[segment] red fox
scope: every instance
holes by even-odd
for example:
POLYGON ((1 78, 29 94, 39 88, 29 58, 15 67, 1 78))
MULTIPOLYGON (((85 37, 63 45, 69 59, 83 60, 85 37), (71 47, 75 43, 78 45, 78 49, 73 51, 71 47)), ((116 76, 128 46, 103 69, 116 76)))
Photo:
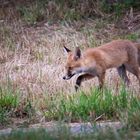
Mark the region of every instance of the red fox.
POLYGON ((75 86, 76 92, 80 86, 82 82, 82 81, 90 79, 96 76, 98 77, 99 83, 99 88, 102 88, 104 84, 105 74, 107 69, 116 67, 119 75, 126 84, 129 84, 129 80, 126 73, 126 70, 130 72, 136 76, 139 81, 139 86, 140 84, 140 72, 139 68, 140 64, 140 44, 131 42, 132 41, 126 40, 115 40, 109 43, 108 43, 96 48, 88 48, 85 52, 81 53, 81 50, 77 47, 74 53, 70 50, 68 48, 64 47, 64 49, 67 53, 67 59, 65 67, 66 71, 66 75, 62 78, 65 80, 69 80, 72 77, 77 74, 82 74, 77 78, 75 86))

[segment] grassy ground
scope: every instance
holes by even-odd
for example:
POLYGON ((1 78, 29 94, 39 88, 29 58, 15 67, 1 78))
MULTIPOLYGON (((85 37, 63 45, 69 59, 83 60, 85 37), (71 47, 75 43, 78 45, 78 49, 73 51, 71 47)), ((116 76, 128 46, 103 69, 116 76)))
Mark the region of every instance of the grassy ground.
POLYGON ((66 140, 86 140, 84 139, 91 140, 95 139, 98 140, 104 139, 107 140, 120 140, 129 139, 127 140, 136 139, 140 139, 140 137, 139 132, 133 132, 129 130, 121 129, 123 130, 114 130, 107 128, 109 129, 103 130, 95 130, 94 133, 92 133, 88 134, 84 133, 81 135, 71 135, 69 129, 63 127, 62 129, 61 127, 61 131, 54 131, 52 135, 52 133, 48 133, 45 129, 33 130, 29 130, 31 131, 26 132, 26 136, 25 133, 25 132, 21 130, 22 131, 14 131, 10 134, 6 136, 2 136, 0 137, 4 140, 22 140, 26 139, 31 140, 35 139, 36 140, 40 139, 41 140, 47 139, 48 140, 66 140), (61 133, 64 132, 66 133, 61 133))
MULTIPOLYGON (((134 13, 133 9, 129 9, 125 14, 120 16, 104 13, 98 6, 99 3, 95 3, 94 7, 96 7, 95 11, 84 11, 85 13, 79 12, 76 8, 73 11, 68 5, 74 6, 70 2, 64 6, 64 11, 61 11, 61 7, 57 3, 52 3, 47 4, 46 3, 22 5, 19 2, 15 8, 7 6, 4 9, 0 7, 0 128, 11 127, 17 127, 22 125, 25 127, 32 123, 54 120, 60 120, 66 122, 94 122, 104 120, 118 120, 125 124, 126 128, 134 130, 140 130, 140 121, 139 117, 140 113, 140 101, 138 87, 138 82, 134 76, 128 73, 131 83, 130 87, 125 89, 121 82, 115 69, 108 70, 106 77, 106 86, 102 92, 97 89, 98 83, 96 78, 82 84, 81 91, 75 94, 74 87, 76 76, 67 82, 62 79, 64 72, 64 66, 66 58, 63 51, 63 44, 73 50, 78 46, 83 50, 89 47, 96 47, 112 40, 120 38, 138 41, 140 36, 139 25, 139 15, 137 11, 134 13), (57 6, 57 10, 50 14, 52 9, 57 6), (84 18, 92 15, 92 14, 97 16, 93 18, 84 18), (45 6, 51 10, 46 14, 45 6), (119 23, 115 20, 119 18, 120 19, 119 23)), ((24 138, 22 133, 12 135, 14 140, 19 135, 24 138)), ((46 137, 49 135, 43 131, 39 137, 46 137)), ((114 132, 109 132, 110 137, 114 137, 114 132)), ((100 139, 100 131, 95 137, 100 139)), ((90 4, 89 2, 86 6, 89 8, 90 4)), ((30 133, 32 138, 34 134, 30 133)), ((120 135, 119 131, 116 135, 120 135)), ((76 7, 79 7, 78 3, 76 7)), ((6 139, 11 139, 7 137, 6 139)))
POLYGON ((71 122, 92 122, 96 123, 97 121, 108 120, 116 121, 117 120, 121 121, 126 127, 131 128, 135 130, 139 130, 140 126, 139 119, 140 111, 139 113, 140 105, 140 101, 139 97, 135 95, 136 93, 128 91, 123 85, 117 92, 111 89, 105 88, 101 91, 97 88, 92 88, 89 92, 81 91, 77 93, 65 94, 63 92, 51 95, 47 94, 45 95, 43 105, 41 104, 38 105, 38 103, 36 100, 36 105, 29 98, 25 99, 19 97, 20 93, 16 91, 16 92, 11 89, 1 89, 1 93, 0 104, 1 105, 0 112, 1 110, 0 117, 1 127, 6 125, 8 123, 16 123, 12 126, 21 126, 25 127, 32 123, 38 122, 38 119, 40 119, 40 122, 45 121, 50 121, 54 120, 66 122, 70 123, 71 122), (24 118, 28 119, 24 122, 19 123, 18 120, 14 121, 14 118, 24 118))

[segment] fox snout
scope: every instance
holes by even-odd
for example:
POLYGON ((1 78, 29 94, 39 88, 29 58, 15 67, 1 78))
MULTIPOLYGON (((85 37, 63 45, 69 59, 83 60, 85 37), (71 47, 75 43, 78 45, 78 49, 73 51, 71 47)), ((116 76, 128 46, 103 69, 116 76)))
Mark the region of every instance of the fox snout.
POLYGON ((63 75, 63 80, 68 80, 75 75, 73 74, 69 74, 64 76, 63 75))
POLYGON ((69 80, 70 78, 71 77, 65 76, 63 76, 63 80, 69 80))
POLYGON ((63 76, 63 80, 66 80, 67 79, 66 76, 63 76))

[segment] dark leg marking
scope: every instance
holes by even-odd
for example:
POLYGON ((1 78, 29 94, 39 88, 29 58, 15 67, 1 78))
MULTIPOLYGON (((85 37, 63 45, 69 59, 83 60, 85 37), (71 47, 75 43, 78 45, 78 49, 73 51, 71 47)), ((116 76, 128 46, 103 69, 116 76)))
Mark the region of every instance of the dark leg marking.
POLYGON ((129 85, 130 82, 126 72, 126 69, 125 65, 123 65, 117 68, 117 70, 119 75, 124 82, 125 84, 129 85))
POLYGON ((85 74, 81 75, 77 78, 75 86, 75 87, 76 92, 81 85, 82 81, 88 80, 94 77, 95 76, 93 76, 89 74, 85 74))

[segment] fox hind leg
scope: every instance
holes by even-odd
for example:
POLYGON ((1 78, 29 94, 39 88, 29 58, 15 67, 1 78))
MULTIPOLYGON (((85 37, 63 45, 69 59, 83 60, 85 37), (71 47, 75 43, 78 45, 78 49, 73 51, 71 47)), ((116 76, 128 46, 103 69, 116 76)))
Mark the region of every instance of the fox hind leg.
POLYGON ((129 85, 130 83, 130 81, 128 77, 126 72, 126 68, 125 65, 123 65, 119 67, 118 66, 117 70, 120 77, 124 82, 125 84, 129 85))
POLYGON ((136 76, 139 82, 139 91, 140 89, 140 71, 138 65, 129 65, 131 64, 128 65, 127 63, 126 68, 127 70, 136 76))

